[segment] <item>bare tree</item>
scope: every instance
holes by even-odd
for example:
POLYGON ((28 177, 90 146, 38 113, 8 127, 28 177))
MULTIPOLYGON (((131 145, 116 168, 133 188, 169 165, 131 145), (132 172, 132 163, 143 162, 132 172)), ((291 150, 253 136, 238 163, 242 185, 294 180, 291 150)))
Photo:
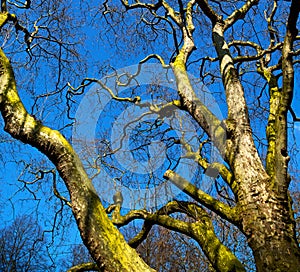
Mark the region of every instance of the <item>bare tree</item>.
POLYGON ((1 271, 44 271, 49 268, 50 260, 48 257, 46 249, 46 245, 41 227, 29 216, 23 216, 18 218, 9 226, 1 230, 0 243, 0 267, 1 271))
MULTIPOLYGON (((114 100, 119 102, 115 108, 117 113, 126 103, 141 108, 148 108, 150 113, 158 115, 149 128, 142 125, 136 139, 144 131, 153 133, 158 126, 160 135, 166 135, 169 146, 180 145, 185 151, 175 163, 160 176, 153 178, 151 170, 144 181, 136 180, 148 184, 164 178, 182 190, 188 197, 181 196, 153 209, 132 209, 125 214, 122 207, 125 196, 118 191, 114 194, 113 203, 101 202, 99 196, 80 159, 67 139, 58 131, 47 126, 28 113, 19 97, 14 68, 4 51, 0 50, 0 108, 5 124, 5 131, 15 138, 36 148, 48 157, 55 166, 69 191, 70 201, 58 194, 59 198, 70 205, 83 241, 101 271, 153 271, 139 255, 135 249, 147 237, 153 225, 158 225, 193 238, 201 248, 214 269, 218 271, 245 271, 245 266, 221 236, 215 225, 215 215, 237 228, 246 240, 253 253, 257 271, 300 271, 300 251, 296 233, 296 226, 289 188, 291 181, 289 170, 289 121, 293 123, 300 121, 293 108, 295 76, 300 54, 298 33, 300 5, 298 0, 286 1, 209 1, 205 0, 144 2, 123 0, 119 2, 104 1, 102 21, 114 35, 113 44, 127 54, 125 37, 119 38, 121 32, 135 26, 136 35, 129 36, 131 45, 142 53, 157 50, 141 60, 135 73, 127 74, 125 82, 120 74, 115 73, 115 90, 108 87, 109 77, 104 80, 84 78, 78 88, 69 83, 59 88, 62 79, 57 80, 56 89, 58 97, 68 87, 67 115, 72 115, 71 105, 75 96, 85 92, 87 86, 95 83, 114 100), (137 80, 143 65, 153 59, 158 61, 164 69, 171 69, 176 82, 176 93, 172 98, 158 83, 148 92, 150 96, 161 92, 163 103, 144 103, 136 88, 125 97, 119 96, 118 87, 137 80), (198 127, 197 148, 183 137, 173 137, 163 125, 164 118, 172 116, 175 108, 186 113, 198 127), (199 78, 218 94, 227 112, 226 118, 222 120, 208 107, 197 93, 190 74, 190 70, 199 74, 199 78), (187 180, 178 173, 177 162, 184 158, 198 163, 198 176, 204 175, 211 176, 215 181, 215 190, 209 194, 197 186, 197 180, 187 180), (144 220, 144 226, 128 243, 116 227, 122 227, 137 219, 144 220), (204 152, 213 145, 223 159, 219 162, 204 152)), ((1 1, 0 26, 4 32, 10 26, 24 34, 27 51, 34 56, 36 46, 41 56, 58 57, 58 63, 65 63, 60 53, 54 54, 55 50, 72 53, 71 45, 58 39, 53 39, 51 26, 58 36, 63 29, 62 22, 58 20, 59 27, 48 25, 46 33, 50 33, 45 39, 37 34, 44 29, 43 24, 39 25, 39 19, 33 22, 33 32, 21 25, 13 9, 31 9, 31 1, 26 1, 21 7, 19 2, 1 1), (37 42, 46 39, 45 47, 37 42), (54 50, 46 50, 47 46, 54 50)), ((99 157, 88 160, 90 168, 100 171, 110 163, 104 159, 115 154, 121 149, 101 140, 99 157), (100 158, 102 169, 97 164, 100 158)), ((153 154, 146 148, 150 143, 133 140, 134 150, 144 150, 139 160, 154 155, 158 161, 160 154, 153 154)), ((167 153, 170 166, 174 155, 167 153)), ((10 50, 10 58, 14 59, 14 50, 10 50)), ((62 66, 58 65, 57 70, 60 75, 62 66)), ((127 182, 135 182, 128 175, 127 182)), ((53 18, 50 11, 46 18, 53 18)), ((99 103, 105 98, 100 95, 99 103)), ((96 10, 94 20, 98 18, 96 10)))
POLYGON ((160 227, 152 229, 146 240, 142 244, 138 246, 137 250, 141 256, 150 266, 154 268, 158 271, 209 271, 209 264, 205 258, 199 247, 185 236, 178 233, 174 233, 167 229, 160 227))

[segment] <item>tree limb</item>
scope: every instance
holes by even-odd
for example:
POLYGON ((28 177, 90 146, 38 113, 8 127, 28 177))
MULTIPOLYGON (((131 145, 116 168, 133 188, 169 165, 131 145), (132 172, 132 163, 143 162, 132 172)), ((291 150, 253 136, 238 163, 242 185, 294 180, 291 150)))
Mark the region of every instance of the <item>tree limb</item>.
POLYGON ((224 22, 225 23, 224 28, 225 30, 232 26, 236 21, 244 18, 249 10, 253 7, 253 6, 258 4, 259 0, 249 0, 239 9, 235 9, 232 14, 225 19, 224 22))
POLYGON ((200 7, 203 12, 211 21, 213 25, 217 23, 218 22, 222 21, 222 16, 221 16, 215 12, 211 6, 209 5, 207 0, 197 0, 197 3, 200 7))
POLYGON ((141 230, 135 237, 131 239, 128 243, 131 247, 136 248, 146 239, 153 225, 153 224, 146 221, 145 221, 141 230))
POLYGON ((170 181, 184 192, 190 196, 195 200, 209 209, 213 211, 225 219, 232 223, 237 224, 239 219, 236 212, 234 208, 232 208, 207 194, 186 180, 176 173, 170 170, 165 172, 164 177, 165 178, 170 181))
POLYGON ((93 263, 89 262, 91 263, 87 263, 79 264, 75 266, 74 266, 67 270, 67 272, 76 272, 93 271, 101 271, 97 265, 98 264, 93 263))
POLYGON ((146 271, 152 271, 131 247, 129 247, 121 234, 113 225, 107 216, 93 185, 87 175, 79 158, 69 143, 59 132, 48 127, 44 126, 28 113, 24 107, 19 97, 17 90, 13 71, 10 63, 3 51, 0 48, 0 108, 5 124, 5 130, 13 137, 38 149, 43 153, 53 162, 66 185, 69 191, 72 203, 72 209, 83 241, 89 250, 98 267, 111 271, 125 270, 146 271))
POLYGON ((293 44, 298 33, 297 25, 300 9, 299 1, 293 0, 291 4, 282 51, 282 90, 279 96, 280 100, 276 110, 275 124, 274 124, 276 136, 275 141, 276 143, 273 149, 274 155, 275 176, 273 176, 273 183, 278 190, 285 195, 289 185, 290 179, 288 172, 288 163, 290 159, 287 150, 287 113, 291 105, 294 89, 294 75, 293 58, 292 54, 293 50, 293 44))
POLYGON ((223 180, 227 183, 235 195, 237 195, 238 189, 238 184, 234 181, 234 176, 230 170, 223 164, 222 163, 214 162, 209 163, 201 154, 202 148, 205 143, 206 142, 201 142, 199 149, 197 152, 193 152, 190 145, 181 139, 180 142, 183 146, 187 152, 184 157, 192 159, 196 162, 203 168, 205 172, 208 171, 214 172, 216 173, 215 178, 219 175, 221 176, 223 180))
POLYGON ((134 211, 134 213, 129 212, 127 215, 123 216, 119 213, 117 223, 123 222, 129 222, 128 218, 131 217, 135 219, 139 217, 146 220, 147 224, 138 235, 138 236, 131 244, 136 245, 135 243, 140 242, 145 238, 154 223, 167 228, 184 234, 195 239, 198 243, 216 270, 225 272, 234 271, 245 271, 243 266, 232 252, 225 246, 220 241, 215 234, 213 225, 210 217, 206 211, 195 203, 179 201, 173 201, 168 203, 163 207, 153 214, 149 213, 146 211, 134 211), (182 212, 195 220, 194 222, 185 222, 169 216, 170 213, 182 212))

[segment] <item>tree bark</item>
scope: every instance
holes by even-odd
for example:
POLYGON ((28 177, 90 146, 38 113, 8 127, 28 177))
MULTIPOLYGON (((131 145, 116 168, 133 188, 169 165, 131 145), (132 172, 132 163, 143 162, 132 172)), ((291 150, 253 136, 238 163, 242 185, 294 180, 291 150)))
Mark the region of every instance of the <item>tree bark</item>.
MULTIPOLYGON (((224 38, 224 24, 218 21, 213 28, 213 39, 219 59, 221 72, 226 93, 228 109, 228 116, 227 123, 233 124, 227 140, 225 159, 229 164, 234 174, 235 179, 238 185, 237 198, 237 207, 240 220, 239 228, 246 235, 249 245, 253 251, 258 271, 264 272, 269 271, 299 271, 300 263, 300 251, 295 234, 295 223, 290 200, 286 189, 284 193, 279 193, 277 187, 271 182, 272 180, 265 170, 256 148, 253 140, 243 88, 241 84, 226 42, 224 38)), ((285 175, 281 175, 281 184, 289 184, 289 178, 285 170, 285 175)), ((284 157, 281 151, 280 157, 284 157)), ((284 138, 282 144, 285 145, 284 138)), ((286 127, 282 130, 286 131, 286 127)))
POLYGON ((13 71, 10 63, 4 52, 0 48, 0 107, 1 113, 5 122, 5 130, 13 137, 36 148, 43 153, 53 162, 66 185, 70 194, 72 205, 72 210, 78 226, 82 239, 101 271, 108 271, 112 272, 121 271, 153 271, 126 242, 122 235, 110 221, 90 180, 87 175, 79 158, 67 140, 57 131, 44 126, 27 112, 20 99, 17 90, 13 71))

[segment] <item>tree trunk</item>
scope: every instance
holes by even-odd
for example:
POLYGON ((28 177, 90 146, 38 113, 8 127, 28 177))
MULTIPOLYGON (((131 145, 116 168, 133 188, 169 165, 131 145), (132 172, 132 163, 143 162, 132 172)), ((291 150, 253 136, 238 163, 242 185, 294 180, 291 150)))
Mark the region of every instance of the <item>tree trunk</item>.
MULTIPOLYGON (((286 170, 277 175, 281 180, 277 179, 275 184, 272 177, 267 174, 260 158, 253 139, 243 87, 241 83, 227 44, 224 38, 224 24, 218 21, 213 28, 213 39, 219 59, 221 72, 226 93, 228 109, 228 118, 225 125, 231 125, 230 132, 227 126, 228 136, 225 155, 225 159, 233 170, 235 179, 238 185, 237 194, 237 208, 239 211, 240 224, 239 228, 247 237, 249 245, 253 251, 257 267, 257 271, 261 272, 272 271, 291 272, 300 271, 300 252, 295 233, 295 224, 291 204, 287 189, 290 180, 286 171, 287 163, 279 165, 286 170), (277 184, 283 184, 286 186, 275 186, 277 184)), ((281 160, 286 160, 286 156, 279 149, 278 156, 281 160)), ((285 137, 282 142, 286 148, 285 137)), ((279 167, 278 163, 274 162, 275 167, 279 167)), ((276 169, 276 173, 282 169, 276 169)))
POLYGON ((258 181, 256 186, 251 189, 246 189, 247 195, 243 194, 245 197, 244 201, 240 201, 241 205, 240 216, 242 220, 240 229, 244 232, 248 240, 249 245, 253 251, 258 272, 277 271, 285 272, 289 271, 291 272, 300 271, 300 252, 295 233, 295 223, 289 197, 283 198, 279 198, 276 192, 269 188, 267 181, 258 181))

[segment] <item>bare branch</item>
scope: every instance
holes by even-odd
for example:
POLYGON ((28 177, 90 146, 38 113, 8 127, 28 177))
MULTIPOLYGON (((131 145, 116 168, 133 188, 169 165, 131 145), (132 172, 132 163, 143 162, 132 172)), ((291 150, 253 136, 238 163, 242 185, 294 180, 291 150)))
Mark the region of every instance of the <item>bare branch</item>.
POLYGON ((225 23, 224 28, 225 30, 232 26, 237 20, 243 19, 249 10, 254 6, 258 4, 259 0, 247 0, 245 4, 239 9, 234 10, 232 14, 226 18, 227 19, 223 22, 225 23))
POLYGON ((213 25, 217 23, 218 22, 222 21, 222 16, 221 16, 215 12, 211 6, 209 5, 207 0, 197 0, 197 3, 200 7, 204 13, 211 21, 213 25))
MULTIPOLYGON (((253 55, 239 56, 233 58, 234 62, 234 63, 238 63, 250 61, 259 60, 263 57, 269 54, 281 49, 283 44, 284 43, 277 43, 277 44, 273 46, 270 48, 263 50, 260 48, 257 55, 253 55)), ((256 46, 252 43, 248 41, 249 42, 245 42, 245 44, 253 44, 252 48, 253 47, 256 48, 260 47, 258 45, 256 46)), ((230 44, 239 44, 234 42, 230 44)), ((266 64, 270 61, 266 61, 265 64, 266 64)), ((241 42, 240 44, 242 44, 241 42)))
POLYGON ((145 221, 141 230, 135 237, 131 239, 128 243, 131 247, 136 248, 146 239, 153 225, 154 224, 147 222, 149 221, 145 221))
POLYGON ((165 9, 167 13, 167 17, 168 16, 180 27, 184 26, 183 25, 183 21, 181 15, 176 13, 174 9, 167 3, 167 1, 162 0, 162 4, 165 9))
POLYGON ((71 202, 60 194, 57 188, 56 183, 56 171, 54 170, 52 170, 53 178, 53 189, 54 195, 58 198, 64 203, 70 207, 72 208, 72 206, 71 202))
POLYGON ((238 271, 245 271, 243 266, 227 247, 224 246, 217 237, 214 232, 214 228, 210 217, 206 211, 195 203, 179 201, 173 201, 168 203, 163 207, 153 214, 143 210, 137 211, 130 211, 127 215, 123 216, 119 213, 118 220, 116 217, 114 221, 118 226, 126 224, 132 220, 138 218, 146 220, 150 225, 145 226, 136 239, 133 240, 132 244, 135 245, 143 240, 150 230, 152 224, 157 224, 165 227, 171 230, 185 234, 195 239, 199 244, 214 267, 219 271, 238 271), (177 212, 181 212, 196 220, 193 222, 185 222, 169 216, 168 215, 177 212), (231 261, 221 260, 226 255, 231 261))
POLYGON ((237 214, 234 208, 232 208, 216 199, 197 188, 192 184, 183 178, 181 176, 170 170, 169 170, 165 172, 164 177, 165 178, 169 180, 175 185, 186 193, 198 202, 216 213, 230 222, 237 224, 235 223, 237 223, 239 219, 238 220, 237 214))
POLYGON ((232 190, 235 195, 237 195, 238 189, 238 184, 235 182, 234 177, 231 171, 223 164, 217 162, 213 162, 209 163, 202 155, 202 148, 203 146, 207 141, 202 142, 199 147, 199 151, 198 149, 197 152, 193 152, 190 145, 187 143, 182 139, 181 138, 180 142, 183 146, 187 152, 185 156, 183 157, 192 159, 196 162, 203 168, 206 173, 210 172, 217 173, 213 175, 216 178, 219 174, 223 179, 229 186, 232 190))
POLYGON ((291 53, 292 56, 296 56, 300 55, 300 49, 297 50, 292 52, 291 53))
POLYGON ((170 68, 170 65, 165 64, 165 62, 162 57, 156 54, 150 54, 152 55, 148 55, 147 57, 140 61, 140 64, 147 62, 149 59, 154 58, 158 60, 159 60, 162 65, 163 68, 170 68))
POLYGON ((75 266, 74 266, 67 270, 67 272, 76 272, 93 271, 101 271, 98 266, 94 263, 90 263, 92 262, 88 263, 79 264, 75 266))
POLYGON ((299 1, 292 0, 286 30, 284 42, 282 50, 282 90, 279 97, 279 103, 276 107, 276 113, 274 126, 276 135, 275 140, 275 146, 269 148, 269 151, 273 152, 274 156, 275 174, 273 177, 273 182, 281 193, 285 194, 290 182, 290 178, 287 178, 288 174, 287 171, 290 158, 287 151, 287 113, 291 105, 294 89, 294 71, 292 51, 293 51, 293 44, 298 33, 297 27, 297 23, 300 11, 299 1))
POLYGON ((289 110, 292 116, 294 122, 300 122, 300 118, 296 116, 296 114, 291 106, 290 105, 289 110))
MULTIPOLYGON (((111 205, 111 208, 110 208, 106 210, 111 212, 113 209, 113 215, 112 220, 113 224, 118 226, 119 227, 124 226, 136 219, 143 219, 154 224, 161 224, 159 225, 166 226, 161 222, 164 222, 166 217, 167 216, 171 219, 168 215, 177 212, 181 212, 186 213, 186 211, 181 208, 178 204, 180 202, 174 201, 170 202, 169 202, 164 206, 154 213, 151 213, 145 210, 133 210, 129 211, 126 215, 121 215, 119 209, 115 211, 116 208, 118 208, 118 205, 111 205)), ((174 224, 173 229, 176 228, 176 224, 174 224)))
POLYGON ((153 4, 137 2, 135 4, 131 4, 131 6, 128 1, 129 0, 122 0, 122 3, 127 10, 138 8, 144 8, 152 10, 156 10, 160 7, 162 6, 162 2, 163 1, 159 0, 157 3, 153 4))
POLYGON ((1 12, 3 13, 7 12, 7 1, 5 0, 1 0, 1 12))
POLYGON ((273 5, 273 7, 271 12, 269 16, 268 17, 265 11, 265 17, 268 24, 268 28, 270 39, 270 46, 273 46, 275 43, 276 38, 277 38, 277 42, 279 41, 278 37, 278 33, 277 32, 273 27, 272 25, 274 21, 274 17, 278 9, 278 5, 277 0, 274 0, 273 5))
POLYGON ((26 0, 24 4, 22 6, 17 4, 14 2, 8 0, 7 2, 12 5, 13 5, 18 8, 23 9, 29 9, 31 5, 31 0, 26 0))

